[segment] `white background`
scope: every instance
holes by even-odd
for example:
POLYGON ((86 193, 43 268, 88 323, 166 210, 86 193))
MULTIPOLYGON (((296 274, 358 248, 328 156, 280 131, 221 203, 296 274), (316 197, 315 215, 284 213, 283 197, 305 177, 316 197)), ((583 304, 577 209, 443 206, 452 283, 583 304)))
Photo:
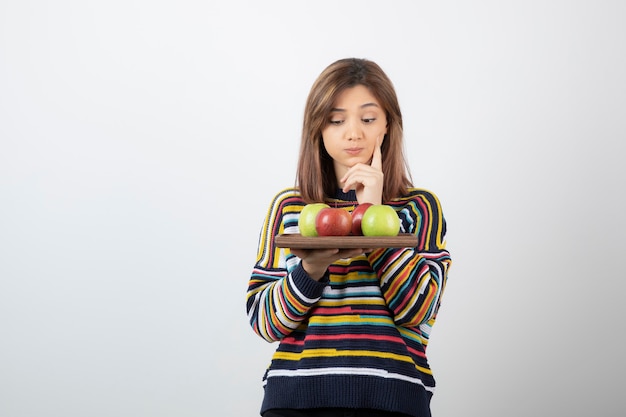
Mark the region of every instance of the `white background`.
POLYGON ((257 236, 269 202, 275 191, 293 184, 304 102, 312 82, 325 66, 342 57, 364 57, 377 61, 395 82, 405 120, 406 145, 415 184, 433 190, 441 199, 449 227, 448 246, 454 261, 439 320, 433 331, 428 353, 439 385, 432 406, 434 416, 624 416, 624 339, 625 173, 623 144, 626 136, 626 1, 288 1, 4 0, 0 2, 0 415, 4 417, 62 417, 256 416, 262 399, 261 378, 274 346, 263 341, 250 330, 245 313, 245 289, 256 255, 257 236))

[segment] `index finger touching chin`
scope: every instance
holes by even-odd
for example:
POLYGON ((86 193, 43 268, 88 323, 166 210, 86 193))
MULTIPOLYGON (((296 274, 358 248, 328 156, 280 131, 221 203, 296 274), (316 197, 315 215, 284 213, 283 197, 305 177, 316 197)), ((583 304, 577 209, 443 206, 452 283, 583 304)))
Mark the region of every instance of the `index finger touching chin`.
POLYGON ((375 146, 373 154, 371 163, 370 166, 379 170, 382 170, 382 156, 381 147, 382 141, 380 137, 381 136, 378 136, 376 142, 376 146, 375 146))

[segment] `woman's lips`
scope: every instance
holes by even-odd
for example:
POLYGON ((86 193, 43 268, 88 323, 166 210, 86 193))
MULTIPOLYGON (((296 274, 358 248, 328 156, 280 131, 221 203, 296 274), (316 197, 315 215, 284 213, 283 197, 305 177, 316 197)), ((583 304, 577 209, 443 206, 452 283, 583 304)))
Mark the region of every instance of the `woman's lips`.
POLYGON ((351 155, 356 155, 360 153, 363 149, 363 148, 358 147, 360 148, 349 148, 345 149, 345 152, 351 155))

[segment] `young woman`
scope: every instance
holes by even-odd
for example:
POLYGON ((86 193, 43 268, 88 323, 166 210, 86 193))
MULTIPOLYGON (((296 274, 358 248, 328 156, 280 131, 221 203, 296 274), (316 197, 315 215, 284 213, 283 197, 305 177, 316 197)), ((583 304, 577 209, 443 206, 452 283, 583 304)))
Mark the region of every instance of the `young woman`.
POLYGON ((430 416, 430 402, 435 382, 425 354, 431 328, 436 318, 451 261, 445 246, 446 225, 438 198, 427 190, 414 188, 404 155, 402 116, 393 84, 377 64, 369 60, 349 58, 334 62, 323 71, 313 85, 306 103, 295 187, 282 190, 272 200, 260 234, 258 254, 248 285, 246 307, 252 329, 267 342, 280 342, 263 378, 264 397, 260 412, 263 417, 295 416, 406 416, 421 417, 430 416), (345 249, 284 249, 275 246, 274 236, 285 233, 298 233, 298 217, 304 205, 315 202, 322 202, 351 211, 360 203, 387 204, 394 208, 401 220, 401 232, 416 234, 418 246, 409 248, 345 249))

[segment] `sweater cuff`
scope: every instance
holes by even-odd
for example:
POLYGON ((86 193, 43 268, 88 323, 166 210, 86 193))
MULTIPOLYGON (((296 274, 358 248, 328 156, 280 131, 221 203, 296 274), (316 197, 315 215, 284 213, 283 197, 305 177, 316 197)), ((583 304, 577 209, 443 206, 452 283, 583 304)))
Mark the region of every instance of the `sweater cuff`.
POLYGON ((297 289, 305 296, 312 299, 319 299, 329 280, 329 275, 328 270, 319 281, 312 279, 303 268, 301 263, 299 263, 291 274, 294 283, 297 289))

